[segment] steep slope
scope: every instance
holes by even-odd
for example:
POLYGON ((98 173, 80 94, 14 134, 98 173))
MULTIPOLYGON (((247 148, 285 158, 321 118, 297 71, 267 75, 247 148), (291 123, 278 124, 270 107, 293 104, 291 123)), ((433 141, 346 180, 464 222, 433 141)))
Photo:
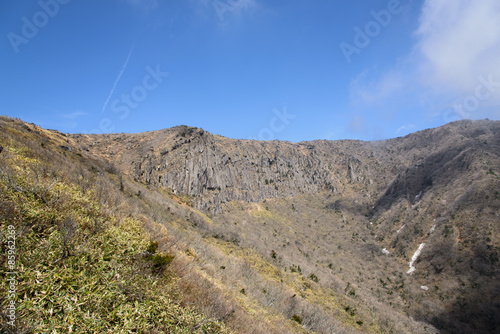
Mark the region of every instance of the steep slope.
MULTIPOLYGON (((376 205, 389 205, 392 197, 409 196, 413 198, 432 181, 431 172, 444 166, 452 177, 459 177, 458 164, 451 165, 447 162, 469 149, 474 158, 483 146, 493 152, 498 139, 498 122, 471 122, 463 121, 440 128, 423 131, 403 138, 378 142, 342 141, 319 141, 296 143, 274 141, 270 142, 234 140, 210 134, 201 129, 182 126, 169 129, 138 134, 76 135, 72 137, 85 149, 116 163, 119 168, 139 180, 171 189, 176 193, 195 197, 196 207, 205 210, 219 210, 220 204, 235 200, 257 202, 266 198, 291 197, 306 193, 314 193, 324 189, 343 193, 353 191, 368 196, 377 196, 397 176, 392 187, 388 188, 388 195, 380 200, 376 205), (396 189, 408 189, 406 194, 394 193, 396 189), (403 177, 406 183, 399 185, 403 177)), ((436 170, 437 175, 444 171, 436 170)))
POLYGON ((427 190, 436 182, 436 187, 444 187, 458 179, 463 184, 469 184, 471 180, 481 178, 484 174, 473 173, 484 166, 473 166, 477 159, 481 159, 485 156, 491 155, 490 167, 494 167, 500 150, 500 127, 497 122, 463 121, 452 124, 449 124, 441 128, 428 130, 409 135, 401 140, 388 140, 385 147, 390 153, 390 159, 398 164, 407 167, 396 172, 396 177, 392 182, 384 195, 376 203, 377 210, 380 206, 386 208, 399 199, 404 198, 413 203, 424 195, 427 190))
POLYGON ((72 136, 84 148, 115 162, 119 168, 133 177, 149 184, 166 187, 176 193, 192 196, 196 207, 205 211, 220 212, 221 204, 236 200, 251 202, 257 202, 266 198, 291 197, 306 193, 314 193, 327 188, 333 192, 355 191, 372 194, 378 191, 373 179, 376 174, 372 170, 372 165, 377 164, 368 155, 367 144, 357 141, 329 142, 325 141, 294 144, 280 141, 264 142, 241 140, 233 140, 208 133, 203 130, 182 126, 170 129, 139 134, 79 135, 72 136))
POLYGON ((298 143, 233 140, 185 126, 139 134, 73 135, 76 145, 96 155, 113 161, 119 169, 137 180, 155 187, 166 188, 213 217, 213 223, 207 224, 197 221, 195 230, 247 249, 251 249, 274 262, 282 270, 300 267, 307 277, 319 278, 320 286, 331 288, 335 294, 345 291, 351 307, 366 303, 380 313, 396 311, 433 324, 445 332, 455 333, 492 332, 499 327, 500 302, 498 280, 499 223, 500 121, 460 121, 435 129, 424 130, 402 138, 373 142, 347 141, 318 141, 298 143), (350 295, 354 283, 357 291, 350 295))
MULTIPOLYGON (((250 268, 242 259, 221 254, 219 247, 192 233, 185 239, 185 229, 177 226, 192 221, 209 219, 204 215, 188 206, 177 196, 135 182, 119 172, 113 165, 78 148, 67 135, 6 117, 0 117, 0 220, 1 232, 0 276, 11 283, 14 269, 16 284, 3 284, 0 289, 0 331, 7 333, 33 332, 194 333, 307 333, 306 329, 287 315, 256 305, 213 272, 210 257, 215 254, 234 263, 234 267, 250 268), (12 263, 12 236, 15 236, 15 264, 12 263), (192 245, 203 248, 199 255, 192 245)), ((340 333, 358 333, 351 327, 342 325, 338 320, 329 320, 323 325, 340 333)), ((301 301, 302 308, 311 305, 301 301)))
POLYGON ((125 217, 127 210, 114 205, 114 199, 124 205, 124 200, 105 170, 106 165, 83 157, 78 152, 68 153, 66 137, 23 122, 0 117, 0 229, 0 276, 4 283, 0 288, 0 332, 5 333, 107 333, 161 333, 230 333, 220 320, 207 321, 207 317, 193 308, 182 306, 178 292, 173 291, 176 275, 166 267, 173 261, 173 255, 157 249, 158 244, 150 241, 150 236, 142 221, 145 217, 125 217), (95 169, 98 186, 83 187, 74 177, 77 167, 95 169), (105 199, 98 194, 105 190, 105 199))
POLYGON ((393 141, 389 147, 400 155, 407 151, 413 154, 415 163, 409 165, 406 170, 399 172, 382 196, 377 201, 372 210, 373 229, 381 244, 400 258, 408 261, 420 246, 422 251, 414 266, 416 270, 413 275, 430 289, 427 294, 432 297, 415 312, 417 316, 424 317, 440 328, 453 332, 472 333, 497 331, 500 325, 500 286, 498 282, 499 237, 500 229, 500 177, 500 128, 497 122, 477 122, 463 121, 421 133, 410 135, 407 139, 411 146, 406 146, 393 141), (425 147, 420 143, 428 143, 433 149, 431 154, 423 154, 425 147))
MULTIPOLYGON (((132 291, 124 287, 123 280, 142 285, 144 279, 167 288, 164 296, 173 298, 169 307, 185 314, 178 331, 221 330, 225 326, 237 333, 391 333, 436 333, 435 327, 444 333, 488 333, 498 331, 500 308, 498 277, 500 191, 500 121, 463 121, 385 141, 318 141, 299 143, 233 140, 185 126, 140 134, 66 135, 7 118, 0 118, 1 144, 2 224, 26 222, 21 229, 26 248, 43 261, 37 262, 38 280, 45 284, 54 275, 77 278, 85 264, 100 252, 93 242, 105 236, 93 227, 105 227, 106 238, 119 237, 107 246, 120 245, 127 238, 138 250, 147 246, 147 235, 159 242, 159 249, 176 257, 167 268, 168 276, 140 276, 155 268, 139 257, 130 263, 120 255, 122 250, 102 249, 117 256, 99 260, 92 265, 105 267, 125 261, 117 277, 101 276, 129 313, 139 309, 129 303, 141 298, 143 305, 158 305, 150 290, 132 291), (74 246, 77 254, 65 258, 65 220, 76 217, 78 225, 74 246), (126 270, 135 266, 142 268, 138 276, 126 270), (106 220, 112 226, 96 224, 95 217, 106 220), (15 165, 28 167, 24 173, 15 165)), ((36 310, 39 326, 65 326, 68 320, 65 305, 76 308, 79 300, 57 299, 69 287, 55 277, 53 286, 59 295, 50 295, 55 304, 41 304, 36 310)), ((26 285, 35 265, 26 254, 23 304, 46 299, 37 288, 26 285)), ((143 317, 140 328, 161 328, 160 324, 143 317)))

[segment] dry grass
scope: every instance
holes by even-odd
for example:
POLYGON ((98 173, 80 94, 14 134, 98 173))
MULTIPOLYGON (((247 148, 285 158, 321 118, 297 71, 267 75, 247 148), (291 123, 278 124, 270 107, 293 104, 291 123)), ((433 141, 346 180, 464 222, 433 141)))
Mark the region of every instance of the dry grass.
MULTIPOLYGON (((127 303, 131 300, 147 300, 152 309, 157 307, 156 293, 160 287, 172 308, 187 316, 180 321, 182 330, 199 331, 226 327, 236 333, 433 333, 437 331, 428 323, 458 331, 476 326, 485 332, 494 327, 497 316, 495 312, 498 251, 499 174, 498 157, 483 151, 480 158, 443 156, 450 163, 463 162, 470 172, 466 178, 447 183, 452 177, 444 170, 442 180, 434 178, 434 184, 443 183, 446 187, 429 190, 417 202, 409 201, 406 194, 399 194, 401 181, 393 182, 394 193, 377 199, 369 198, 391 180, 375 180, 372 186, 352 186, 335 184, 336 190, 285 198, 268 199, 258 203, 231 202, 220 206, 220 213, 207 215, 192 206, 197 203, 204 207, 214 205, 210 198, 194 198, 154 186, 146 179, 140 182, 120 172, 123 161, 115 166, 87 152, 72 138, 9 119, 0 118, 0 144, 6 148, 0 155, 0 179, 9 196, 1 198, 0 220, 19 224, 23 236, 33 231, 32 242, 48 238, 44 245, 51 245, 50 261, 54 267, 76 260, 81 252, 91 252, 96 249, 91 240, 112 230, 121 241, 114 243, 122 248, 130 247, 125 241, 135 233, 144 236, 134 249, 144 251, 150 239, 158 242, 158 251, 176 256, 160 278, 146 258, 123 262, 123 268, 139 270, 141 276, 121 272, 137 284, 127 289, 121 282, 110 290, 127 303), (427 242, 413 276, 406 274, 409 259, 420 243, 427 242), (471 322, 456 322, 469 315, 475 320, 471 322), (146 281, 154 290, 145 290, 140 287, 146 281), (131 230, 118 232, 126 226, 136 226, 131 230), (390 255, 382 254, 383 246, 390 251, 390 255), (18 164, 6 163, 14 158, 19 160, 18 164), (421 290, 422 285, 429 286, 429 291, 421 290), (428 232, 435 223, 433 235, 428 232), (487 301, 481 296, 493 296, 487 301), (376 202, 373 211, 367 210, 376 202)), ((130 140, 127 145, 160 155, 162 145, 173 140, 181 151, 190 145, 188 135, 176 136, 174 131, 166 131, 165 138, 151 149, 148 134, 102 136, 78 142, 90 143, 97 138, 103 148, 108 140, 130 140)), ((373 171, 385 177, 392 175, 382 167, 395 156, 393 169, 406 168, 402 149, 395 140, 384 143, 361 145, 368 150, 376 150, 381 156, 363 158, 373 171)), ((403 177, 409 188, 424 179, 418 164, 403 177)), ((328 143, 316 143, 318 149, 357 148, 361 143, 346 142, 337 147, 328 143)), ((108 158, 125 154, 117 143, 117 152, 105 147, 101 153, 108 158)), ((45 306, 40 319, 63 319, 45 306)), ((417 146, 409 152, 418 161, 427 148, 417 146)), ((361 173, 360 160, 348 162, 355 174, 361 173)), ((145 326, 152 321, 145 314, 140 323, 145 326)), ((135 306, 126 310, 133 313, 135 306)))
MULTIPOLYGON (((14 126, 24 127, 23 123, 6 121, 15 128, 7 128, 3 119, 0 143, 4 148, 0 156, 0 190, 3 204, 0 208, 1 242, 1 276, 5 281, 8 269, 6 265, 7 226, 13 227, 16 232, 16 318, 15 326, 8 325, 6 316, 0 318, 2 332, 10 333, 33 332, 110 332, 115 333, 136 332, 161 333, 228 333, 220 319, 211 319, 194 310, 192 306, 181 306, 180 296, 167 293, 175 276, 163 268, 168 265, 170 257, 167 253, 158 253, 148 257, 141 255, 147 249, 150 236, 137 218, 125 218, 124 206, 116 208, 116 202, 120 195, 114 188, 114 183, 109 172, 100 172, 100 166, 90 163, 95 170, 94 176, 102 181, 83 190, 77 176, 71 174, 72 166, 79 162, 65 150, 60 152, 48 142, 43 146, 35 145, 44 131, 31 130, 26 133, 14 126), (59 162, 57 166, 50 163, 49 158, 59 162)), ((0 293, 2 309, 8 304, 6 285, 2 285, 0 293)), ((43 138, 54 140, 53 136, 43 138)))

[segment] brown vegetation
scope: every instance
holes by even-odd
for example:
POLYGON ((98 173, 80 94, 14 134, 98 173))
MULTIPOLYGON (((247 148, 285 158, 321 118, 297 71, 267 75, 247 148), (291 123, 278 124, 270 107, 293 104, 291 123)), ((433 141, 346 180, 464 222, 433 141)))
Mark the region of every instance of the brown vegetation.
MULTIPOLYGON (((0 177, 11 190, 63 211, 72 203, 55 186, 62 182, 74 184, 81 196, 91 196, 99 203, 102 214, 88 222, 92 233, 97 234, 105 228, 109 217, 138 219, 152 241, 141 256, 153 275, 166 278, 165 289, 183 308, 194 308, 203 316, 190 326, 192 331, 223 322, 234 333, 434 333, 440 331, 453 333, 492 332, 499 326, 498 263, 499 256, 500 168, 499 122, 459 122, 388 141, 367 143, 355 141, 293 143, 236 141, 209 134, 200 129, 182 127, 134 135, 65 135, 2 117, 0 144, 5 148, 0 155, 0 177), (10 164, 3 163, 13 146, 27 157, 26 182, 19 182, 16 169, 10 164), (409 260, 421 243, 426 243, 412 275, 407 274, 409 260), (42 163, 29 164, 30 157, 42 163), (180 177, 187 170, 191 178, 180 177)), ((68 215, 55 219, 61 241, 55 265, 73 257, 79 229, 78 217, 68 215)), ((2 199, 1 220, 15 220, 20 210, 10 199, 2 199)))

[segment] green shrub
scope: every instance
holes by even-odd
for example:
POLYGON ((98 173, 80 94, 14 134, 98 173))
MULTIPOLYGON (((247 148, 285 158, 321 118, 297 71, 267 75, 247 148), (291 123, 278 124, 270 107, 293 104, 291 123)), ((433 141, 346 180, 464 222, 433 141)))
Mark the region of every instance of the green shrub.
POLYGON ((317 283, 319 282, 319 278, 313 273, 311 273, 309 277, 311 280, 317 283))
POLYGON ((295 314, 292 316, 292 320, 297 322, 298 324, 302 324, 302 317, 299 316, 295 314))
POLYGON ((151 254, 155 254, 158 248, 158 242, 155 242, 151 241, 146 250, 147 252, 151 254))
POLYGON ((274 260, 275 259, 277 258, 277 254, 273 249, 271 252, 271 256, 274 260))
POLYGON ((175 256, 173 256, 169 254, 163 254, 165 255, 159 254, 155 254, 149 258, 153 266, 153 268, 156 272, 161 271, 168 265, 172 262, 175 256))

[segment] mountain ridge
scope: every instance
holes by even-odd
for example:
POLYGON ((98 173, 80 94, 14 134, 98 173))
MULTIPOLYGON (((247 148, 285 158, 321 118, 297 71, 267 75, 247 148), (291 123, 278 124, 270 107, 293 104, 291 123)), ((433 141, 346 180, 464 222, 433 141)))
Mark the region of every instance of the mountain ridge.
MULTIPOLYGON (((284 245, 297 236, 281 226, 288 205, 296 208, 304 206, 304 217, 298 220, 292 216, 286 219, 296 221, 293 230, 303 230, 301 225, 323 214, 334 219, 334 225, 319 229, 335 234, 340 225, 351 229, 353 241, 362 242, 351 256, 361 256, 362 249, 385 249, 399 264, 397 270, 408 276, 408 265, 417 249, 422 248, 413 265, 417 269, 411 275, 424 286, 432 285, 435 289, 424 298, 427 308, 404 301, 407 295, 403 294, 399 303, 402 309, 410 309, 416 318, 434 323, 439 328, 451 327, 457 332, 475 331, 479 323, 456 320, 463 314, 474 314, 473 318, 494 327, 499 323, 494 310, 500 310, 499 287, 492 278, 498 276, 499 238, 498 213, 500 209, 498 190, 500 186, 500 121, 479 121, 461 120, 436 128, 419 131, 403 137, 371 142, 355 140, 291 142, 239 140, 210 134, 202 129, 181 127, 133 135, 116 134, 91 136, 79 135, 71 136, 80 146, 115 163, 118 169, 138 181, 156 188, 164 188, 180 196, 187 196, 194 207, 217 220, 213 227, 198 224, 196 228, 229 241, 255 248, 264 256, 276 251, 276 246, 271 249, 263 240, 250 238, 245 231, 230 222, 256 220, 239 212, 237 202, 256 203, 260 208, 267 207, 266 200, 279 203, 274 221, 264 220, 285 236, 284 245), (474 299, 457 300, 462 293, 457 287, 470 286, 470 294, 488 294, 494 296, 488 303, 479 305, 474 299), (306 210, 305 206, 314 206, 314 201, 326 203, 314 211, 306 210), (443 314, 439 321, 433 321, 431 314, 443 314), (485 310, 482 317, 474 310, 478 308, 485 310), (350 219, 355 225, 346 227, 350 219), (365 243, 374 245, 367 248, 365 243)), ((295 261, 301 261, 302 269, 327 280, 332 275, 307 262, 310 253, 301 248, 315 247, 311 240, 298 238, 297 245, 286 246, 290 255, 282 254, 282 261, 293 267, 295 261)), ((276 232, 261 229, 258 233, 266 240, 277 242, 276 232)), ((377 283, 362 273, 356 280, 377 283)), ((311 226, 302 233, 316 235, 311 226)), ((253 230, 262 225, 254 223, 247 227, 253 230)), ((368 297, 372 293, 368 289, 363 292, 368 297)), ((405 294, 419 295, 413 290, 405 294)), ((359 275, 344 267, 353 276, 359 275)), ((327 253, 335 250, 327 247, 327 253)))
POLYGON ((81 146, 115 162, 122 171, 141 181, 166 187, 176 193, 199 197, 196 202, 198 209, 219 211, 221 204, 233 200, 243 200, 249 202, 258 202, 264 199, 284 196, 288 197, 328 189, 335 191, 363 191, 372 197, 388 184, 373 185, 375 181, 372 175, 376 173, 385 178, 392 176, 380 171, 380 164, 389 165, 393 158, 395 166, 416 163, 409 153, 401 154, 411 146, 412 154, 421 158, 430 151, 437 149, 436 144, 444 134, 465 137, 467 126, 483 127, 489 124, 498 131, 499 122, 477 121, 459 121, 439 128, 423 130, 403 137, 379 141, 367 142, 356 140, 346 140, 332 141, 320 140, 295 143, 277 141, 260 141, 233 139, 211 134, 201 129, 183 126, 136 134, 71 135, 81 146), (428 136, 423 146, 414 140, 414 136, 428 136), (340 181, 345 176, 352 184, 340 181), (116 143, 128 139, 126 144, 116 143), (399 153, 390 155, 391 150, 399 153))
MULTIPOLYGON (((54 212, 50 217, 40 216, 47 229, 41 229, 35 217, 33 245, 37 242, 37 232, 69 238, 64 229, 53 224, 66 221, 67 209, 60 206, 58 193, 50 186, 67 184, 74 189, 70 198, 86 196, 103 208, 100 215, 134 219, 175 258, 171 268, 179 276, 176 287, 182 291, 185 305, 194 305, 211 319, 220 319, 237 333, 333 333, 495 333, 500 326, 500 288, 499 284, 500 238, 500 125, 498 121, 463 121, 389 140, 370 142, 355 141, 267 142, 234 140, 210 134, 201 129, 183 127, 139 134, 71 135, 48 130, 17 120, 1 117, 0 183, 9 198, 0 218, 26 214, 23 197, 34 207, 49 208, 54 212), (24 171, 15 166, 19 161, 28 167, 24 171)), ((69 218, 79 220, 91 241, 97 223, 77 215, 69 218)), ((51 321, 52 317, 40 315, 40 321, 51 321)), ((20 229, 24 218, 17 217, 16 223, 20 229)), ((44 269, 49 273, 54 258, 44 269)), ((86 251, 84 243, 74 247, 86 251)), ((24 275, 33 269, 27 266, 24 275)), ((69 205, 71 211, 79 208, 69 205)))

